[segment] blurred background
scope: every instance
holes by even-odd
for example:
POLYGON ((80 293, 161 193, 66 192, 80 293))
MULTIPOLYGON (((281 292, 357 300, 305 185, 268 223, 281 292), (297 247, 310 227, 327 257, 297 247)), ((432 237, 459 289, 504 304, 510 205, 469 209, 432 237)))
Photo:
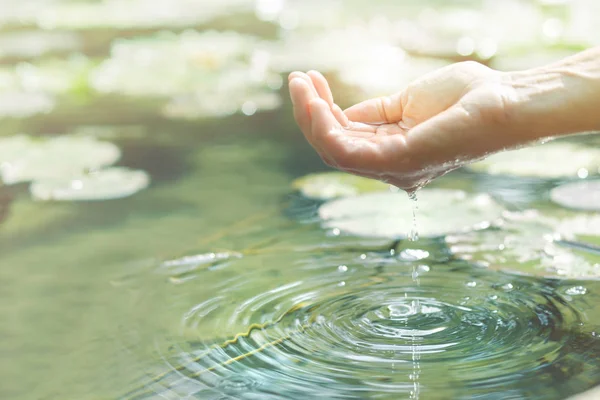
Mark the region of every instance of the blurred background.
MULTIPOLYGON (((0 0, 0 322, 0 397, 4 399, 106 399, 120 397, 156 358, 157 336, 168 338, 176 334, 183 310, 191 304, 194 291, 172 292, 177 280, 168 285, 150 273, 161 260, 209 251, 234 250, 279 234, 287 219, 280 207, 289 199, 291 180, 308 173, 326 170, 293 123, 286 85, 289 71, 318 69, 330 79, 337 101, 343 108, 368 97, 391 93, 423 74, 453 62, 472 59, 501 70, 516 70, 542 65, 600 43, 600 1, 589 0, 171 0, 0 0)), ((466 189, 470 184, 458 179, 454 185, 466 189)))

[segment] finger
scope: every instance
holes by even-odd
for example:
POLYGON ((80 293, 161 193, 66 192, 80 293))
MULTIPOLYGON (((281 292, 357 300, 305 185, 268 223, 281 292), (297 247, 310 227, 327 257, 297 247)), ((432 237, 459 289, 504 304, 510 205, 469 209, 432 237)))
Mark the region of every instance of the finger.
POLYGON ((395 95, 376 98, 364 101, 353 106, 344 111, 345 115, 352 121, 356 121, 366 123, 373 124, 396 123, 402 120, 403 113, 402 98, 401 94, 395 94, 395 95))
POLYGON ((326 101, 333 110, 334 103, 333 96, 329 85, 327 81, 323 75, 317 71, 312 70, 306 73, 310 78, 320 98, 326 101))
POLYGON ((295 120, 308 141, 312 143, 311 126, 311 117, 309 107, 310 103, 315 97, 304 79, 300 78, 293 78, 289 85, 290 96, 292 101, 295 120))
POLYGON ((377 144, 365 138, 346 134, 335 118, 328 105, 323 99, 316 99, 310 102, 310 110, 312 117, 312 129, 314 140, 327 156, 328 155, 339 168, 355 171, 368 171, 374 169, 372 163, 376 164, 380 162, 380 153, 377 144))
POLYGON ((332 161, 323 151, 313 137, 311 122, 310 103, 313 100, 318 98, 314 92, 310 88, 306 80, 301 77, 293 78, 289 85, 290 93, 293 105, 294 105, 294 116, 297 123, 310 145, 315 149, 328 165, 333 165, 332 161))
POLYGON ((293 71, 295 72, 291 72, 288 76, 288 83, 289 83, 295 78, 300 78, 302 74, 302 72, 298 71, 293 71))
POLYGON ((318 97, 319 95, 316 89, 312 80, 306 73, 298 71, 297 71, 290 74, 289 78, 291 78, 290 83, 292 79, 298 78, 303 80, 306 82, 314 96, 318 97))
POLYGON ((316 90, 320 98, 326 101, 329 105, 337 121, 344 127, 349 126, 350 121, 338 105, 334 103, 333 95, 330 87, 326 79, 320 72, 312 70, 306 73, 311 79, 316 90))
POLYGON ((334 104, 332 108, 332 111, 337 121, 344 127, 350 127, 350 122, 349 118, 345 115, 341 108, 336 104, 334 104))

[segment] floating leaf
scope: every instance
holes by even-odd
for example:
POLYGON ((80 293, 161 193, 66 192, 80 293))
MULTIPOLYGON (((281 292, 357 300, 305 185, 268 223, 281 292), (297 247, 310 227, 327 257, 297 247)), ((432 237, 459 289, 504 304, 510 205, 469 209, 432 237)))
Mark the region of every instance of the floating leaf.
POLYGON ((150 178, 146 172, 139 170, 133 170, 115 167, 97 171, 87 174, 70 178, 49 178, 36 181, 30 186, 30 191, 34 199, 45 201, 86 201, 116 199, 128 197, 146 188, 150 182, 150 178))
POLYGON ((415 205, 405 193, 373 193, 331 201, 320 206, 319 213, 325 227, 336 229, 349 234, 368 237, 387 237, 392 238, 405 237, 411 231, 413 224, 413 206, 418 205, 416 220, 419 237, 438 237, 453 233, 487 228, 494 221, 501 217, 503 209, 486 194, 471 195, 461 191, 440 189, 424 189, 418 192, 418 201, 415 205))
POLYGON ((11 184, 46 179, 65 179, 82 173, 87 170, 95 170, 112 164, 118 160, 121 154, 119 148, 112 143, 99 141, 89 137, 71 136, 60 136, 48 139, 34 139, 24 135, 18 135, 0 139, 0 178, 6 184, 11 184))
POLYGON ((206 22, 216 17, 230 14, 234 12, 250 11, 254 3, 250 0, 226 0, 212 1, 180 0, 176 1, 168 0, 109 0, 89 2, 73 2, 39 1, 34 4, 11 0, 4 0, 15 4, 3 4, 7 11, 0 16, 0 22, 12 20, 21 23, 35 24, 48 29, 79 29, 118 28, 131 30, 137 28, 149 28, 165 26, 191 26, 206 22))
POLYGON ((0 35, 0 58, 5 57, 20 57, 35 58, 50 53, 72 51, 80 47, 81 41, 75 33, 46 31, 17 31, 0 35))
POLYGON ((42 93, 18 91, 12 91, 10 92, 0 92, 0 118, 6 117, 17 118, 25 118, 37 114, 41 114, 48 113, 54 109, 55 105, 55 101, 52 96, 42 93))
POLYGON ((260 110, 269 110, 277 108, 282 104, 277 90, 282 86, 282 77, 270 69, 270 55, 262 48, 262 42, 259 38, 232 32, 205 32, 187 31, 179 35, 163 32, 150 37, 132 40, 119 40, 113 45, 111 58, 102 63, 91 75, 91 86, 101 93, 119 93, 131 96, 147 96, 170 99, 161 112, 169 118, 194 119, 210 116, 226 116, 238 112, 251 115, 260 110))
POLYGON ((562 219, 557 224, 556 232, 562 237, 569 239, 574 239, 576 240, 582 238, 585 240, 591 240, 600 245, 600 214, 582 214, 574 217, 562 219))
MULTIPOLYGON (((600 277, 600 253, 592 251, 582 242, 564 242, 558 232, 562 231, 565 237, 575 240, 574 232, 590 231, 581 220, 567 220, 561 221, 545 217, 532 210, 522 213, 505 214, 505 223, 501 229, 448 236, 446 242, 455 256, 489 268, 531 275, 566 278, 581 278, 600 277)), ((600 218, 596 223, 596 232, 600 234, 600 218)))
POLYGON ((300 191, 305 197, 322 200, 328 200, 339 197, 353 196, 362 193, 389 190, 391 186, 379 181, 341 172, 326 172, 320 173, 310 174, 295 180, 291 183, 293 188, 300 191))
POLYGON ((231 115, 241 111, 244 115, 252 115, 259 111, 266 111, 276 109, 280 107, 282 102, 280 97, 277 93, 258 89, 254 90, 249 90, 247 95, 241 97, 239 89, 232 93, 222 92, 208 93, 197 93, 190 95, 179 96, 175 97, 167 104, 162 108, 162 114, 167 117, 173 119, 181 119, 190 120, 208 117, 223 117, 231 115))
POLYGON ((550 142, 545 144, 497 153, 483 160, 466 167, 477 172, 483 172, 493 175, 512 175, 524 177, 554 178, 581 177, 600 173, 600 149, 564 142, 550 142))
POLYGON ((232 32, 199 32, 190 30, 179 34, 160 32, 152 36, 134 39, 120 39, 113 44, 110 58, 104 62, 92 73, 91 79, 92 87, 101 92, 113 92, 136 96, 167 96, 190 93, 217 87, 224 89, 238 87, 242 84, 263 84, 266 88, 269 77, 269 55, 260 49, 262 41, 256 37, 232 32), (157 75, 162 78, 156 80, 157 75))
POLYGON ((51 94, 63 94, 81 85, 80 81, 84 81, 87 86, 88 75, 93 65, 92 61, 86 57, 81 55, 75 55, 64 59, 49 59, 34 63, 23 62, 14 67, 0 69, 0 88, 9 91, 21 91, 39 96, 51 94))
POLYGON ((587 181, 565 184, 555 188, 551 191, 550 196, 553 202, 567 208, 589 211, 600 211, 600 180, 596 180, 594 181, 587 181))

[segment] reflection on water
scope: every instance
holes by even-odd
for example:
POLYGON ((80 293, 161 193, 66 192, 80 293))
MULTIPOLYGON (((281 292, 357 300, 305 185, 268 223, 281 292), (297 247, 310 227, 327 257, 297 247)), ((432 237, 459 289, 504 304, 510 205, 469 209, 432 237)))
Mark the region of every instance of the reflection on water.
MULTIPOLYGON (((456 198, 450 213, 421 197, 419 241, 347 237, 339 226, 321 226, 315 192, 324 191, 319 199, 386 189, 335 175, 297 194, 290 185, 296 178, 326 169, 294 126, 283 84, 288 67, 325 68, 343 105, 402 84, 425 71, 467 57, 496 66, 529 65, 597 42, 597 24, 588 21, 593 1, 574 1, 569 18, 559 12, 566 5, 518 1, 493 2, 463 1, 455 8, 439 2, 385 1, 304 1, 205 0, 36 1, 0 0, 0 138, 24 137, 35 155, 28 158, 29 175, 0 184, 0 399, 292 399, 310 397, 340 399, 563 399, 600 383, 599 283, 592 279, 544 279, 546 273, 589 278, 597 277, 599 224, 588 214, 569 212, 550 202, 548 191, 563 181, 456 171, 431 184, 435 187, 491 195, 500 205, 464 212, 469 203, 456 198), (70 199, 90 199, 76 190, 90 181, 89 168, 148 172, 150 187, 124 199, 92 202, 40 202, 32 198, 27 184, 74 165, 83 176, 70 199), (504 208, 514 211, 534 208, 562 222, 568 234, 560 244, 546 238, 546 219, 509 219, 501 227, 444 239, 428 239, 431 232, 447 232, 448 227, 498 216, 504 208), (37 151, 57 137, 90 136, 84 143, 102 143, 122 155, 98 164, 88 150, 57 151, 37 151), (514 34, 515 20, 520 19, 521 32, 514 34), (357 62, 357 48, 368 54, 357 62)), ((388 212, 380 218, 389 232, 408 234, 413 217, 409 208, 390 213, 407 226, 389 226, 388 212)), ((598 145, 598 136, 573 139, 588 148, 598 145)), ((10 151, 8 156, 16 165, 24 160, 23 151, 10 151)), ((120 185, 105 179, 101 188, 111 192, 120 185)), ((363 217, 360 231, 377 230, 363 217)))

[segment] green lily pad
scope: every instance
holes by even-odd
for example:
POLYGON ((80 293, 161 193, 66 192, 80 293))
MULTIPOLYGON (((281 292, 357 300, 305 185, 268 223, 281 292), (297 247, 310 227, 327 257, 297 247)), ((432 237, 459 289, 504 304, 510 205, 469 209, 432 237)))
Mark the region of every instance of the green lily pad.
POLYGON ((597 245, 600 245, 600 214, 580 214, 573 217, 565 218, 561 219, 557 224, 556 231, 560 236, 567 239, 580 240, 591 242, 597 245))
POLYGON ((46 59, 42 61, 34 63, 24 62, 20 63, 15 67, 0 68, 0 90, 4 90, 16 92, 22 92, 37 96, 63 94, 68 92, 78 87, 82 80, 87 86, 88 75, 93 65, 93 61, 86 57, 81 55, 74 55, 67 58, 60 58, 46 59))
POLYGON ((99 141, 93 138, 77 136, 60 136, 47 139, 36 139, 23 135, 0 138, 0 179, 6 184, 10 184, 47 179, 63 179, 79 175, 88 170, 95 170, 115 163, 120 157, 121 153, 118 147, 112 143, 99 141))
POLYGON ((483 160, 467 166, 468 169, 493 175, 510 175, 523 177, 554 178, 571 178, 584 177, 600 173, 600 149, 564 142, 556 141, 525 148, 497 153, 483 160))
MULTIPOLYGON (((122 29, 143 28, 153 28, 167 26, 179 27, 186 26, 194 26, 209 21, 214 18, 230 14, 234 12, 251 11, 253 3, 246 0, 236 0, 206 1, 200 2, 192 0, 104 0, 106 1, 82 2, 50 2, 33 7, 25 7, 19 14, 19 20, 38 24, 43 27, 70 29, 79 29, 118 28, 122 29)), ((16 8, 21 4, 17 3, 16 8)))
POLYGON ((258 88, 250 89, 246 88, 247 95, 241 96, 239 90, 229 93, 222 91, 218 91, 210 93, 204 92, 199 92, 194 94, 174 97, 161 110, 163 115, 168 118, 173 119, 193 120, 208 117, 225 117, 240 112, 249 116, 261 111, 273 110, 278 108, 282 105, 281 97, 276 93, 258 88))
POLYGON ((81 41, 77 34, 66 32, 38 31, 22 31, 0 34, 0 58, 7 57, 18 57, 35 58, 49 53, 73 51, 81 47, 81 41))
POLYGON ((553 202, 567 208, 588 211, 600 211, 600 180, 596 180, 594 181, 587 181, 565 184, 555 188, 550 192, 550 196, 553 202))
POLYGON ((343 197, 354 196, 363 193, 389 190, 391 186, 379 181, 341 172, 327 172, 321 173, 310 174, 292 181, 292 187, 302 193, 305 197, 320 200, 328 200, 339 197, 343 197))
POLYGON ((190 119, 225 116, 240 112, 250 116, 258 111, 277 109, 281 104, 281 99, 278 91, 283 84, 281 75, 271 69, 271 55, 261 47, 265 46, 259 38, 234 32, 208 32, 187 31, 180 34, 162 32, 149 37, 117 41, 113 45, 110 57, 90 74, 90 86, 100 93, 117 93, 135 97, 152 97, 169 101, 162 109, 163 116, 176 119, 190 119))
POLYGON ((132 96, 147 96, 166 97, 205 91, 220 88, 229 93, 231 87, 242 89, 248 85, 261 85, 267 88, 273 76, 269 69, 270 57, 265 51, 261 50, 262 42, 259 38, 234 32, 220 32, 212 31, 200 32, 191 30, 179 34, 160 32, 152 36, 133 39, 121 39, 112 44, 111 57, 98 66, 91 74, 91 86, 98 91, 106 93, 119 93, 132 96))
POLYGON ((16 118, 26 118, 38 114, 45 114, 51 112, 55 106, 55 100, 52 96, 42 93, 19 91, 12 91, 8 92, 0 92, 0 119, 5 117, 16 118))
POLYGON ((593 233, 589 226, 595 224, 595 233, 600 234, 600 218, 591 223, 586 221, 587 217, 580 220, 560 220, 544 217, 536 211, 505 215, 505 222, 500 229, 449 236, 445 239, 450 249, 455 256, 475 263, 484 267, 522 274, 563 278, 595 278, 600 276, 600 254, 585 246, 585 242, 566 243, 563 239, 580 240, 573 232, 582 232, 593 233))
MULTIPOLYGON (((319 212, 324 227, 338 230, 345 233, 365 237, 401 238, 408 236, 413 226, 413 207, 415 203, 404 193, 372 193, 330 201, 320 207, 319 212)), ((418 192, 416 219, 417 230, 420 237, 440 237, 451 233, 485 229, 501 217, 504 210, 489 196, 485 194, 471 195, 459 190, 433 189, 424 189, 418 192)))
POLYGON ((128 197, 146 188, 150 182, 150 178, 146 172, 139 170, 133 170, 115 167, 96 171, 88 174, 66 178, 51 178, 43 179, 33 182, 30 187, 30 191, 33 198, 37 200, 48 201, 87 201, 117 199, 128 197))

